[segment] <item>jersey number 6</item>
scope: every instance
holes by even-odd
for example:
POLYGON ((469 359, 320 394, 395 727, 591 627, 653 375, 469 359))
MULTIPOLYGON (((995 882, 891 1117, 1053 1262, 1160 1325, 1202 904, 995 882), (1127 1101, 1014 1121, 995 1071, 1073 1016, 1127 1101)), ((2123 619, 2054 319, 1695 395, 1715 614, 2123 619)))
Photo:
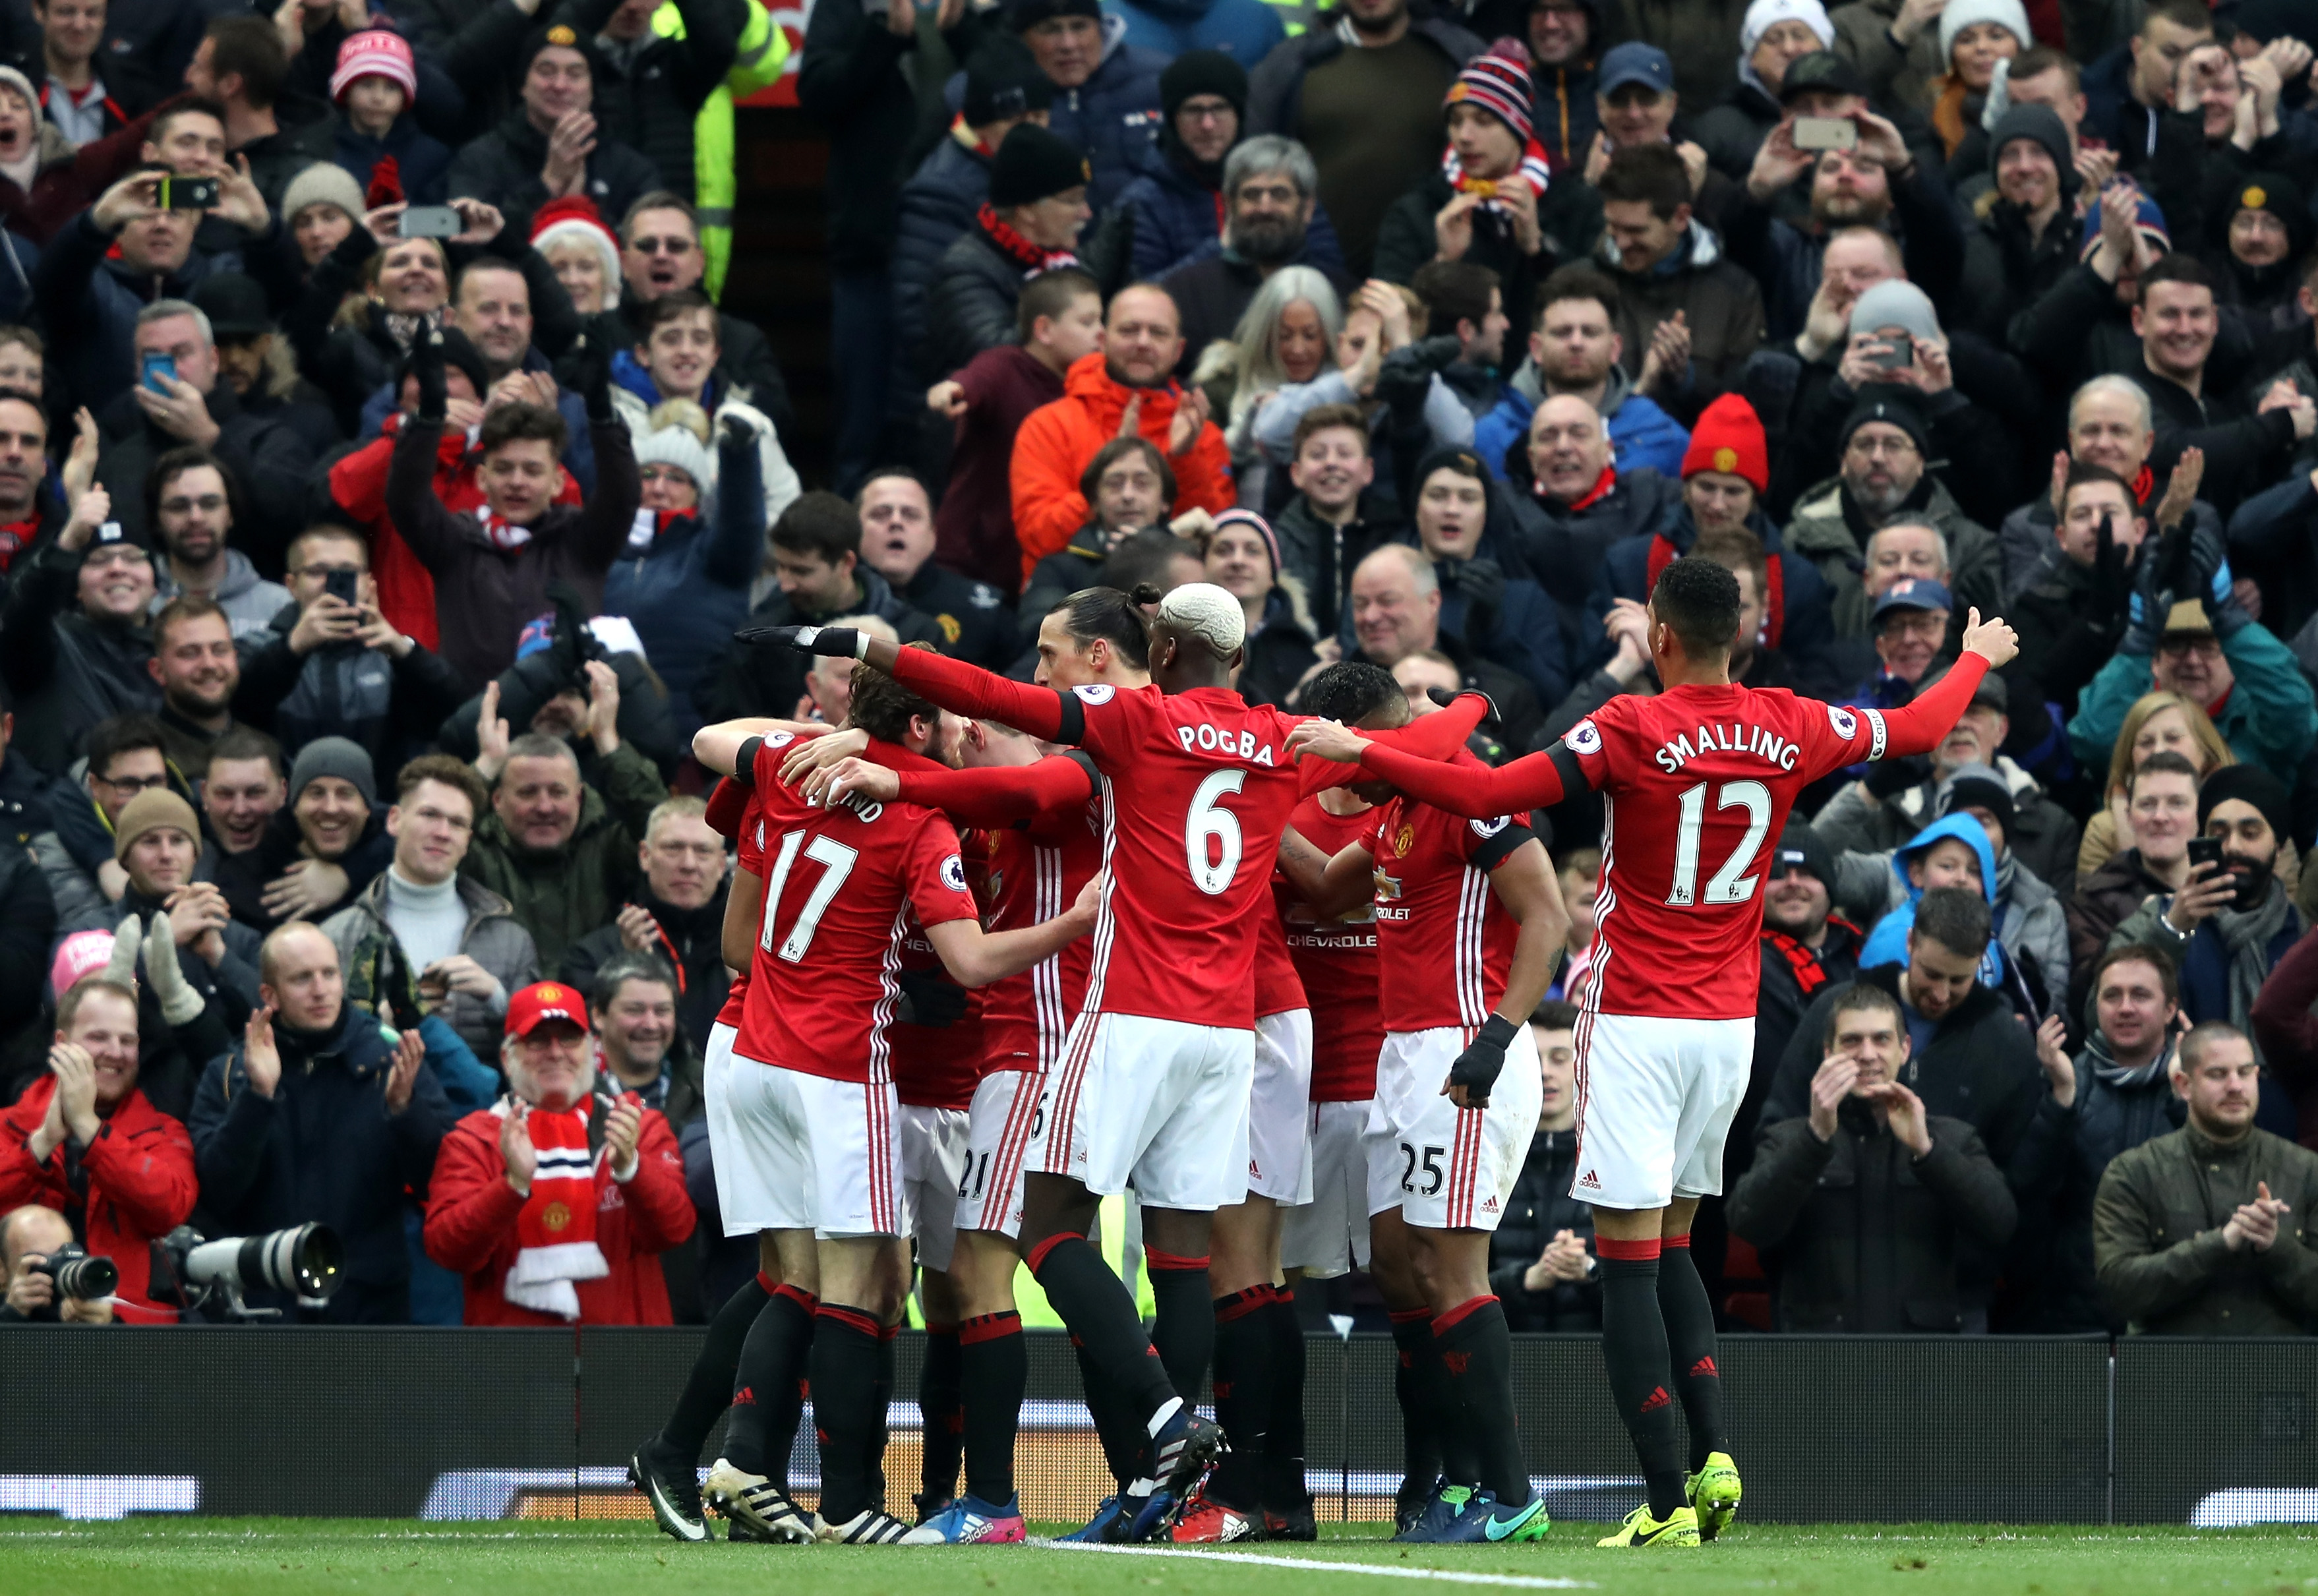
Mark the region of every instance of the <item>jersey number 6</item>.
POLYGON ((1246 771, 1235 768, 1215 771, 1199 783, 1188 811, 1185 840, 1187 863, 1193 883, 1207 895, 1221 895, 1229 890, 1244 852, 1243 832, 1235 815, 1217 804, 1223 794, 1240 793, 1245 784, 1246 771), (1208 857, 1211 838, 1221 856, 1211 864, 1208 857))
MULTIPOLYGON (((1717 811, 1743 807, 1747 812, 1748 826, 1736 848, 1707 883, 1703 901, 1707 905, 1724 906, 1746 902, 1754 895, 1758 878, 1742 874, 1754 861, 1767 833, 1773 806, 1771 795, 1765 784, 1750 779, 1722 784, 1716 795, 1717 811)), ((1671 889, 1666 901, 1672 906, 1691 906, 1698 902, 1696 882, 1708 785, 1701 783, 1680 794, 1679 822, 1671 889)))

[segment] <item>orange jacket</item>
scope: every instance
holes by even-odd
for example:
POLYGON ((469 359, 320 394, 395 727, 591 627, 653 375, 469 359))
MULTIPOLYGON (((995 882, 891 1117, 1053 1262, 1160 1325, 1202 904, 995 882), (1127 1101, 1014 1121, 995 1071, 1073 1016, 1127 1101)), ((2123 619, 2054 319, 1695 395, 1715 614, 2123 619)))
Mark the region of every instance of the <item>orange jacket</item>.
MULTIPOLYGON (((1011 471, 1012 514, 1026 582, 1038 560, 1063 549, 1090 518, 1090 505, 1080 490, 1080 479, 1095 453, 1115 435, 1129 398, 1140 395, 1137 432, 1163 451, 1183 389, 1171 381, 1164 389, 1132 389, 1110 378, 1100 350, 1075 361, 1066 372, 1064 397, 1033 411, 1017 433, 1011 471)), ((1227 449, 1219 428, 1206 423, 1187 453, 1170 459, 1178 483, 1175 515, 1198 507, 1217 514, 1237 503, 1227 449)))

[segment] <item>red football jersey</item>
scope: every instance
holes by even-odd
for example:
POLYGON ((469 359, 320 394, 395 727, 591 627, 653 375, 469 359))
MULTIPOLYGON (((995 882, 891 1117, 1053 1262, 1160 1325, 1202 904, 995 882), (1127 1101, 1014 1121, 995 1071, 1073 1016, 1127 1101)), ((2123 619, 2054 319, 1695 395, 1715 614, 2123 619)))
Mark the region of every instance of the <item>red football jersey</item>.
MULTIPOLYGON (((924 1026, 895 1020, 888 1028, 887 1044, 898 1101, 906 1106, 963 1110, 969 1107, 981 1071, 982 1042, 980 991, 966 992, 966 1010, 948 1026, 924 1026)), ((911 914, 903 947, 898 973, 947 982, 938 955, 914 914, 911 914)))
MULTIPOLYGON (((1379 998, 1378 942, 1373 901, 1366 902, 1352 914, 1323 925, 1316 920, 1310 908, 1275 878, 1275 895, 1284 919, 1288 949, 1304 986, 1312 1014, 1313 1070, 1309 1098, 1314 1102, 1361 1101, 1374 1097, 1377 1065, 1384 1036, 1379 998)), ((1292 824, 1313 846, 1332 856, 1348 843, 1366 840, 1377 819, 1372 808, 1343 817, 1326 812, 1316 798, 1307 798, 1293 811, 1292 824)))
MULTIPOLYGON (((993 932, 1029 928, 1064 913, 1101 866, 1102 842, 1098 808, 1091 802, 1073 811, 990 830, 989 886, 992 906, 986 923, 993 932)), ((1046 1070, 1060 1063, 1069 1029, 1084 1002, 1092 939, 1080 937, 1035 967, 985 987, 983 1072, 1046 1070)))
POLYGON ((881 1083, 892 1080, 888 1033, 898 992, 895 978, 912 923, 930 926, 976 917, 954 828, 943 814, 904 802, 867 805, 865 809, 808 807, 778 776, 787 735, 766 736, 753 765, 759 813, 745 845, 765 883, 765 909, 735 1052, 747 1058, 831 1079, 881 1083))
POLYGON ((1761 879, 1797 793, 1826 775, 1886 752, 1887 727, 1880 712, 1826 704, 1783 691, 1685 686, 1654 697, 1617 696, 1562 739, 1588 785, 1604 794, 1605 815, 1593 965, 1577 1000, 1592 1012, 1680 1018, 1752 1018, 1758 1008, 1761 879))
POLYGON ((1308 1000, 1298 972, 1289 952, 1277 902, 1261 909, 1251 923, 1254 940, 1254 1017, 1258 1018, 1308 1008, 1308 1000))
MULTIPOLYGON (((1468 820, 1397 795, 1376 810, 1367 847, 1374 862, 1381 1022, 1388 1032, 1405 1034, 1444 1027, 1479 1027, 1503 996, 1520 927, 1497 901, 1487 882, 1490 872, 1533 835, 1526 816, 1468 820)), ((1470 753, 1460 753, 1455 764, 1482 767, 1470 753)))
MULTIPOLYGON (((705 820, 713 829, 738 845, 738 868, 754 875, 761 873, 761 853, 751 853, 753 840, 759 829, 757 824, 759 811, 753 789, 725 777, 712 791, 705 820)), ((714 1022, 739 1028, 744 1010, 750 972, 745 968, 735 974, 729 984, 727 1000, 714 1022)))
POLYGON ((1084 713, 1083 747, 1104 772, 1105 863, 1110 875, 1095 932, 1087 1009, 1235 1029, 1251 1029, 1255 1012, 1254 945, 1248 928, 1269 905, 1269 884, 1281 833, 1299 795, 1300 777, 1283 745, 1297 718, 1268 706, 1251 707, 1226 688, 1204 688, 1170 695, 1155 686, 1120 689, 1097 685, 1074 689, 1084 713))

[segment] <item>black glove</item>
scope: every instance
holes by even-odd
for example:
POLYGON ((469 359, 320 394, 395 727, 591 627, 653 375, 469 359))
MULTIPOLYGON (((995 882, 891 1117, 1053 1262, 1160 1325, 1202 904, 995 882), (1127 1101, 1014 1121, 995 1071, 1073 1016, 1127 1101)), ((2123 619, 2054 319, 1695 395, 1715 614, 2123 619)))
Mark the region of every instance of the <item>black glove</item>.
POLYGON ((418 420, 441 425, 447 417, 447 392, 445 366, 441 335, 431 328, 423 328, 412 344, 413 370, 418 381, 418 420))
POLYGON ((1480 698, 1485 705, 1483 723, 1503 721, 1499 709, 1491 696, 1478 689, 1470 687, 1455 690, 1435 687, 1426 689, 1428 698, 1434 704, 1442 708, 1451 707, 1459 697, 1469 695, 1480 698))
POLYGON ((2131 551, 2120 546, 2114 536, 2114 518, 2104 514, 2097 532, 2096 556, 2091 571, 2089 597, 2084 619, 2107 637, 2120 636, 2130 623, 2132 594, 2131 551))
POLYGON ((1506 579, 1496 560, 1472 558, 1452 568, 1455 588, 1466 600, 1464 636, 1469 645, 1496 634, 1506 590, 1506 579))
POLYGON ((548 653, 556 681, 587 695, 588 689, 584 666, 588 659, 596 656, 598 648, 588 624, 588 610, 580 596, 564 582, 551 582, 544 590, 554 609, 553 632, 548 653))
POLYGON ((720 450, 747 449, 756 447, 757 429, 737 416, 726 415, 717 425, 716 437, 720 450))
POLYGON ((894 1016, 897 1022, 928 1027, 948 1027, 963 1017, 967 1005, 966 991, 943 979, 935 972, 902 972, 895 976, 900 996, 894 1016))
POLYGON ((788 625, 783 626, 746 628, 734 632, 735 641, 750 644, 769 644, 822 657, 860 659, 865 634, 854 628, 788 625))
POLYGON ((1465 1087, 1468 1107, 1485 1107, 1491 1089, 1505 1064, 1505 1049, 1517 1032, 1514 1023, 1493 1012, 1476 1036, 1453 1063, 1449 1076, 1449 1085, 1465 1087))
POLYGON ((1453 335, 1415 341, 1383 356, 1374 387, 1374 396, 1396 410, 1409 407, 1421 408, 1433 375, 1458 359, 1462 345, 1453 335))
POLYGON ((616 419, 611 394, 610 372, 611 361, 609 349, 597 349, 593 341, 583 334, 574 346, 573 353, 584 399, 587 418, 592 423, 607 423, 616 419))

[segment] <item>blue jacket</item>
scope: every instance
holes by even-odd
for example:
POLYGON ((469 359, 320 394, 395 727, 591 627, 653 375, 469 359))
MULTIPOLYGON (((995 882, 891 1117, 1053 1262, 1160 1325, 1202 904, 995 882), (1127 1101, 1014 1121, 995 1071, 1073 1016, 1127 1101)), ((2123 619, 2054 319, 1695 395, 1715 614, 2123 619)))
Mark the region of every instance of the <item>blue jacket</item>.
MULTIPOLYGON (((1823 578, 1809 560, 1786 552, 1779 531, 1758 508, 1747 524, 1763 542, 1781 605, 1782 628, 1771 643, 1797 665, 1819 666, 1834 643, 1829 593, 1823 578)), ((1688 552, 1698 533, 1687 507, 1677 498, 1673 517, 1657 532, 1624 540, 1608 551, 1586 606, 1586 628, 1592 641, 1573 663, 1581 671, 1606 666, 1615 650, 1602 629, 1613 599, 1623 596, 1643 603, 1649 596, 1651 550, 1658 539, 1667 542, 1671 557, 1688 552)))
MULTIPOLYGON (((1123 15, 1107 14, 1103 19, 1104 56, 1093 74, 1076 89, 1056 88, 1048 115, 1048 130, 1084 152, 1092 170, 1086 201, 1098 215, 1113 205, 1141 169, 1142 154, 1155 138, 1163 119, 1157 78, 1171 58, 1168 54, 1127 42, 1128 22, 1123 15)), ((945 84, 945 103, 954 114, 963 106, 965 74, 960 70, 945 84)))
MULTIPOLYGON (((1208 187, 1170 154, 1164 139, 1156 139, 1143 156, 1139 174, 1122 193, 1118 203, 1129 211, 1132 222, 1132 266, 1137 279, 1155 280, 1180 266, 1220 252, 1220 191, 1208 187)), ((1300 264, 1343 271, 1343 249, 1325 208, 1316 202, 1300 264)))
POLYGON ((1253 70, 1269 50, 1288 35, 1277 8, 1262 0, 1112 0, 1107 10, 1126 20, 1125 41, 1128 46, 1155 51, 1170 58, 1191 49, 1217 49, 1227 52, 1244 67, 1253 70))
MULTIPOLYGON (((1953 837, 1971 844, 1978 859, 1982 885, 1993 915, 1997 910, 1997 865, 1985 831, 1980 821, 1969 814, 1954 813, 1930 823, 1893 854, 1891 865, 1906 901, 1884 915, 1872 928, 1860 952, 1861 969, 1907 963, 1907 945, 1922 891, 1909 880, 1909 866, 1936 844, 1953 837)), ((1993 933, 1981 967, 1981 984, 2001 989, 2006 957, 1998 937, 1993 933)))
MULTIPOLYGON (((1601 408, 1613 452, 1613 466, 1622 478, 1647 466, 1671 481, 1679 481, 1681 462, 1688 446, 1689 432, 1652 400, 1631 390, 1631 381, 1620 365, 1613 364, 1601 408)), ((1504 390, 1498 405, 1475 423, 1474 446, 1496 480, 1507 480, 1505 460, 1510 450, 1523 445, 1541 393, 1534 364, 1525 361, 1504 390)))
POLYGON ((346 1003, 334 1029, 308 1053, 277 1023, 274 1035, 283 1057, 282 1077, 270 1098, 249 1089, 241 1046, 208 1064, 188 1121, 202 1192, 196 1223, 208 1236, 252 1235, 314 1220, 330 1225, 345 1250, 342 1284, 326 1315, 334 1323, 386 1322, 402 1316, 409 1269, 403 1215, 405 1188, 424 1193, 440 1141, 454 1119, 444 1086, 430 1068, 418 1071, 409 1104, 400 1116, 386 1113, 382 1087, 395 1052, 377 1019, 346 1003))
POLYGON ((390 156, 395 159, 398 180, 407 200, 412 204, 433 205, 446 202, 451 149, 419 130, 415 116, 408 112, 397 119, 382 139, 357 133, 342 111, 334 119, 335 145, 332 160, 351 174, 366 192, 378 160, 390 156))
POLYGON ((721 659, 733 631, 745 623, 762 535, 763 497, 759 452, 753 436, 743 435, 735 444, 718 439, 718 475, 711 519, 701 513, 677 517, 640 553, 631 544, 605 576, 602 614, 625 615, 635 626, 651 667, 667 686, 671 712, 687 737, 700 724, 692 704, 693 688, 721 659))
MULTIPOLYGON (((888 413, 918 421, 925 417, 924 390, 948 372, 927 373, 928 295, 942 254, 974 224, 979 206, 988 198, 991 159, 952 136, 945 136, 901 189, 896 238, 889 267, 893 305, 893 389, 888 413)), ((1137 277, 1154 275, 1141 268, 1141 229, 1137 225, 1137 277)))

